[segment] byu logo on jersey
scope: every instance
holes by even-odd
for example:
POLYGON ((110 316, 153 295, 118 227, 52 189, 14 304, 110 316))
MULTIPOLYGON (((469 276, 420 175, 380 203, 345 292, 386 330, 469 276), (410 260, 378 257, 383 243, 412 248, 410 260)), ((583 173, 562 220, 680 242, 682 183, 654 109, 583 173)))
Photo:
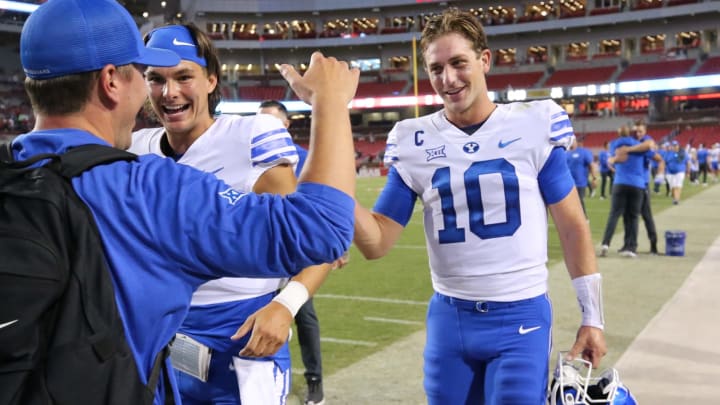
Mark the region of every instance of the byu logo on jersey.
POLYGON ((443 145, 436 148, 430 149, 426 149, 427 157, 427 161, 430 161, 437 158, 442 158, 446 157, 445 150, 445 145, 443 145))
POLYGON ((469 142, 462 146, 464 151, 469 154, 477 152, 479 149, 479 145, 475 142, 469 142))
POLYGON ((231 205, 235 205, 245 194, 231 188, 228 188, 228 189, 219 193, 218 194, 222 197, 228 200, 228 201, 231 205))

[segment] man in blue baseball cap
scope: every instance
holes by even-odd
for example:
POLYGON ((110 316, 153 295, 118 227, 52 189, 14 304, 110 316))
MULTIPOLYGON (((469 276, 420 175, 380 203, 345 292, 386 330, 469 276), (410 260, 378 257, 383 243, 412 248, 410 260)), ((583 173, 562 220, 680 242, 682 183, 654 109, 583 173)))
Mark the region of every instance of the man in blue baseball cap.
MULTIPOLYGON (((281 72, 300 99, 313 105, 312 149, 295 193, 285 197, 239 192, 211 175, 154 155, 96 166, 73 179, 72 187, 95 219, 114 290, 116 304, 139 379, 148 386, 155 362, 174 335, 189 309, 192 292, 205 282, 222 277, 291 277, 307 266, 336 261, 347 249, 352 241, 355 181, 354 150, 347 106, 355 93, 360 71, 316 51, 312 56, 308 70, 302 76, 290 65, 282 65, 281 72)), ((40 6, 25 23, 20 42, 21 61, 27 77, 25 83, 36 117, 36 128, 12 141, 12 156, 19 161, 43 153, 61 154, 81 145, 101 144, 125 149, 129 145, 136 115, 147 97, 143 73, 146 66, 169 67, 179 63, 179 57, 172 51, 146 48, 129 13, 114 0, 52 0, 40 6)), ((103 399, 70 403, 121 405, 145 401, 123 402, 106 385, 70 387, 44 382, 45 351, 26 354, 37 361, 34 385, 47 400, 24 403, 57 403, 52 391, 60 386, 64 391, 91 392, 103 399)), ((150 392, 154 405, 180 399, 172 373, 167 373, 150 392)), ((21 309, 11 313, 2 295, 0 305, 8 319, 25 319, 21 309)), ((22 322, 9 322, 3 328, 3 334, 21 333, 22 322)), ((0 344, 0 357, 5 367, 14 357, 0 344)), ((75 367, 70 363, 66 371, 71 376, 75 367)))

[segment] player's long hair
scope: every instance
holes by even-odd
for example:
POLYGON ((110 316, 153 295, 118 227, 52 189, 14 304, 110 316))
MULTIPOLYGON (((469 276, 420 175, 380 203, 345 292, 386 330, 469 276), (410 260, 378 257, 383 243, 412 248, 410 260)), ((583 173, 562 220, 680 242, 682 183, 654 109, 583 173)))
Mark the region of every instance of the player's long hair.
POLYGON ((454 33, 459 34, 471 42, 473 48, 478 55, 485 49, 489 49, 485 32, 482 25, 474 15, 470 12, 453 7, 444 10, 441 14, 434 16, 428 20, 422 32, 420 43, 422 54, 424 54, 428 46, 438 38, 444 35, 454 33))

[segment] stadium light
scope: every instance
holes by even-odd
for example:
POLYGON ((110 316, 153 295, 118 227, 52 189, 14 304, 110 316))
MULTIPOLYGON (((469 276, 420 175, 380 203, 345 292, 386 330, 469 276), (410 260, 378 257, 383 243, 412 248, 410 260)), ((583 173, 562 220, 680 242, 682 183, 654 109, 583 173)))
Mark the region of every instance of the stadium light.
POLYGON ((32 4, 20 2, 12 1, 0 1, 0 9, 12 11, 21 12, 31 13, 36 10, 39 6, 39 4, 32 4))
MULTIPOLYGON (((612 94, 645 93, 649 92, 710 87, 720 87, 720 74, 689 77, 680 77, 664 79, 633 81, 596 85, 595 84, 570 87, 569 96, 584 96, 600 94, 612 94)), ((442 105, 442 100, 436 93, 417 96, 371 97, 353 99, 348 106, 352 109, 371 109, 401 107, 410 107, 416 104, 421 106, 442 105)), ((508 101, 520 101, 528 99, 546 98, 549 96, 553 98, 564 98, 565 92, 562 87, 554 87, 550 89, 519 89, 509 90, 506 94, 508 101)), ((218 106, 219 112, 231 114, 251 114, 257 112, 260 102, 223 101, 218 106)), ((283 101, 289 111, 295 111, 302 112, 311 111, 311 106, 299 100, 283 101)), ((495 101, 498 95, 494 90, 487 93, 491 100, 495 101)))

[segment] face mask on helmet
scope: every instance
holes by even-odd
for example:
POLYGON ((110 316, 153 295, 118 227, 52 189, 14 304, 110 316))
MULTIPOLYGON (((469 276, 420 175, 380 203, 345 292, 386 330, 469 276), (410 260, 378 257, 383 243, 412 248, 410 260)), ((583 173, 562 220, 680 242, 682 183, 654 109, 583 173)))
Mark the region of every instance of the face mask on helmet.
POLYGON ((549 405, 638 405, 628 390, 620 381, 618 371, 613 368, 605 370, 597 377, 591 377, 592 369, 592 364, 580 358, 570 361, 565 360, 566 352, 560 352, 558 356, 557 364, 555 369, 553 381, 549 389, 548 400, 549 405))

